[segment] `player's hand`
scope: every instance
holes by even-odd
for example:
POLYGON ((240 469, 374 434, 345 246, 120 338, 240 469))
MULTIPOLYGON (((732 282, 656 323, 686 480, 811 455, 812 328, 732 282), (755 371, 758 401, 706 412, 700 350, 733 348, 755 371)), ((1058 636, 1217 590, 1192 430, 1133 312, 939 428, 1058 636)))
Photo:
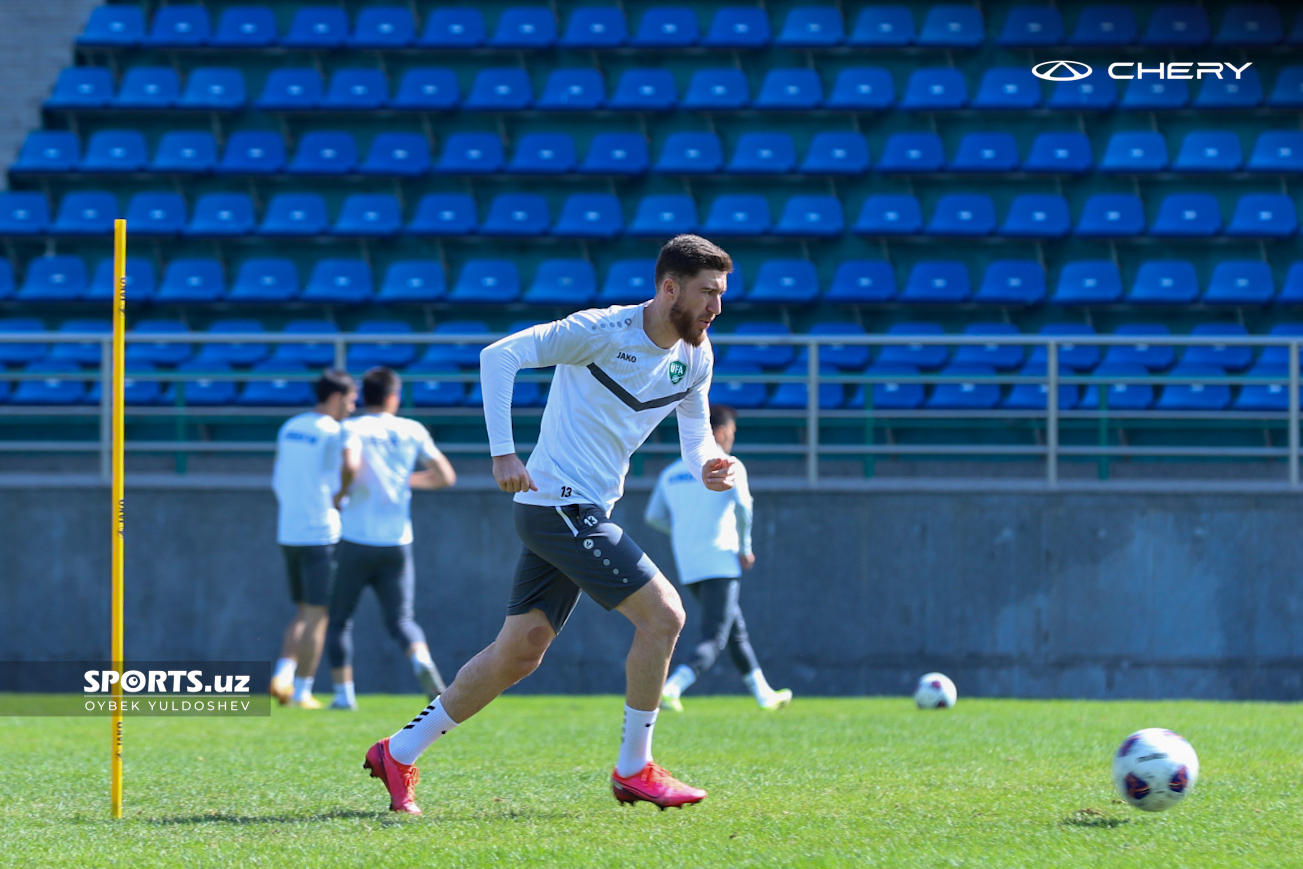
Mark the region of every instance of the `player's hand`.
POLYGON ((735 472, 734 468, 735 460, 730 457, 712 459, 703 467, 702 478, 704 485, 712 491, 727 491, 733 488, 735 483, 735 472))
POLYGON ((340 491, 333 496, 333 504, 336 511, 342 510, 342 506, 347 497, 347 493, 340 491))
POLYGON ((753 568, 756 560, 754 554, 743 554, 739 553, 738 556, 739 565, 744 570, 749 570, 753 568))
POLYGON ((524 464, 515 453, 507 455, 493 457, 493 476, 502 491, 510 493, 515 493, 527 491, 538 491, 537 487, 532 480, 524 464))

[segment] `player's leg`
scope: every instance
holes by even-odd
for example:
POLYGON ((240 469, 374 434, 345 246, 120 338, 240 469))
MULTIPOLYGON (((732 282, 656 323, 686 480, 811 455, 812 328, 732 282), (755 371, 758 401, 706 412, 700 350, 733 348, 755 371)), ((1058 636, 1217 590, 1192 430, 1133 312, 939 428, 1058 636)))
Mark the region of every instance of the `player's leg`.
POLYGON ((337 549, 338 563, 335 584, 330 601, 325 646, 335 692, 330 708, 349 710, 356 709, 352 670, 352 656, 353 650, 351 634, 354 614, 362 592, 370 581, 372 569, 371 559, 368 550, 374 549, 342 540, 337 549))
POLYGON ((376 589, 386 629, 402 648, 430 700, 434 699, 445 690, 443 679, 431 657, 424 632, 414 619, 414 603, 415 581, 411 545, 392 547, 392 552, 387 552, 377 570, 376 589))
MULTIPOLYGON (((728 649, 732 660, 747 687, 761 707, 767 710, 775 710, 790 705, 793 693, 789 689, 775 690, 770 687, 759 665, 750 641, 744 615, 740 608, 740 595, 733 595, 736 611, 728 641, 728 649)), ((733 580, 734 583, 740 585, 739 580, 733 580)))
POLYGON ((303 596, 301 573, 301 557, 304 547, 281 546, 286 568, 291 601, 296 605, 296 612, 285 630, 280 654, 270 684, 270 692, 282 705, 291 701, 297 665, 297 651, 304 629, 301 607, 303 596))
POLYGON ((328 619, 328 610, 335 572, 335 545, 303 547, 300 572, 302 592, 299 614, 303 627, 296 653, 298 675, 294 679, 294 695, 291 702, 296 706, 312 709, 320 708, 320 704, 312 695, 314 677, 321 658, 328 619))
POLYGON ((736 605, 736 581, 728 578, 711 578, 689 584, 690 591, 701 606, 701 639, 694 649, 692 657, 688 663, 680 665, 667 681, 661 699, 662 706, 678 711, 682 711, 681 694, 713 667, 727 644, 738 612, 736 605))

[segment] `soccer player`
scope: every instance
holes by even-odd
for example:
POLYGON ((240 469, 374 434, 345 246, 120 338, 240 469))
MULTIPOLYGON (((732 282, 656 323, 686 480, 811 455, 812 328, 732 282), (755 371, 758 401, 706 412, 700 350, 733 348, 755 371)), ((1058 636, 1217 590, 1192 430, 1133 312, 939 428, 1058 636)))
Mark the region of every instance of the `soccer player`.
POLYGON ((314 386, 317 403, 312 411, 292 417, 279 430, 272 485, 279 504, 277 537, 287 565, 291 598, 298 610, 285 632, 281 654, 271 685, 271 692, 282 704, 289 703, 314 710, 322 705, 311 695, 313 678, 320 659, 335 568, 335 549, 340 537, 340 517, 333 500, 339 484, 343 445, 341 422, 354 412, 356 393, 354 380, 342 370, 325 370, 314 386))
POLYGON ((436 741, 535 670, 584 591, 607 610, 619 610, 637 629, 626 662, 627 687, 621 748, 611 778, 614 797, 621 802, 649 801, 662 808, 700 802, 707 792, 682 783, 652 761, 652 735, 669 661, 685 616, 676 590, 628 535, 608 518, 622 491, 631 455, 671 411, 676 411, 683 460, 700 484, 722 493, 733 486, 732 463, 710 436, 707 411, 713 356, 705 332, 719 312, 732 260, 723 250, 698 236, 680 235, 664 245, 655 264, 655 298, 641 305, 588 310, 516 333, 489 346, 481 354, 481 383, 495 479, 502 491, 515 493, 514 524, 523 544, 504 623, 495 641, 466 664, 446 692, 395 734, 372 745, 363 764, 388 787, 392 810, 419 814, 414 798, 417 758, 436 741), (526 466, 516 454, 511 425, 511 393, 519 369, 556 366, 536 445, 526 466))
POLYGON ((424 424, 396 416, 401 396, 401 378, 390 368, 376 367, 364 373, 361 392, 366 414, 346 423, 341 485, 335 503, 343 505, 337 581, 331 600, 326 643, 335 691, 331 709, 356 710, 352 665, 352 628, 354 611, 366 586, 374 587, 388 632, 403 648, 421 685, 432 700, 445 689, 443 680, 431 656, 424 632, 414 619, 415 581, 412 554, 413 531, 410 515, 411 489, 439 489, 456 484, 456 473, 445 456, 438 450, 424 424))
MULTIPOLYGON (((791 690, 774 691, 767 683, 751 646, 739 601, 742 570, 749 570, 756 564, 751 544, 753 503, 744 464, 734 457, 735 487, 726 493, 711 492, 700 487, 681 459, 674 462, 661 473, 645 513, 647 524, 671 536, 679 580, 702 606, 702 637, 689 663, 680 665, 666 682, 660 707, 682 712, 681 693, 712 668, 725 647, 746 684, 761 707, 771 711, 791 704, 791 690)), ((736 434, 736 412, 731 406, 711 405, 710 422, 715 441, 726 454, 731 452, 736 434)))

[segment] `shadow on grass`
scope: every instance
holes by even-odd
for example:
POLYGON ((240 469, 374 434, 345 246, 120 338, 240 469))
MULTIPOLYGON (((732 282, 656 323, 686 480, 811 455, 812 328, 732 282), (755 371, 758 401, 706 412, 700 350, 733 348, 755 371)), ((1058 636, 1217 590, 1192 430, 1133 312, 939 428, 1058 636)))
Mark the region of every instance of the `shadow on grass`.
POLYGON ((343 819, 368 819, 383 823, 404 823, 402 819, 387 812, 348 810, 337 810, 328 812, 306 815, 242 815, 218 812, 210 812, 197 815, 141 819, 146 823, 162 826, 204 824, 221 824, 238 825, 315 823, 325 821, 343 819))
POLYGON ((1130 819, 1113 817, 1106 815, 1098 810, 1087 808, 1075 812, 1062 820, 1062 825, 1087 828, 1114 828, 1131 823, 1130 819))

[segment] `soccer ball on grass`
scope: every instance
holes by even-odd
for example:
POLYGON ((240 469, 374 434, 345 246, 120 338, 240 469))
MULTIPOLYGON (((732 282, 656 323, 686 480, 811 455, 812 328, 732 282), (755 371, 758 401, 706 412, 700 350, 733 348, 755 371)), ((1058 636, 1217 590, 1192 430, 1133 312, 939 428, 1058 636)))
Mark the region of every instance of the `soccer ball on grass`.
POLYGON ((938 672, 930 672, 921 677, 914 693, 914 700, 919 708, 924 709, 950 708, 954 706, 957 700, 957 691, 953 682, 946 676, 938 672))
POLYGON ((1199 770, 1198 757, 1189 742, 1175 732, 1160 728, 1148 728, 1133 733, 1125 739, 1114 756, 1112 771, 1114 783, 1121 795, 1129 804, 1145 811, 1156 812, 1168 809, 1183 800, 1197 782, 1199 770))

